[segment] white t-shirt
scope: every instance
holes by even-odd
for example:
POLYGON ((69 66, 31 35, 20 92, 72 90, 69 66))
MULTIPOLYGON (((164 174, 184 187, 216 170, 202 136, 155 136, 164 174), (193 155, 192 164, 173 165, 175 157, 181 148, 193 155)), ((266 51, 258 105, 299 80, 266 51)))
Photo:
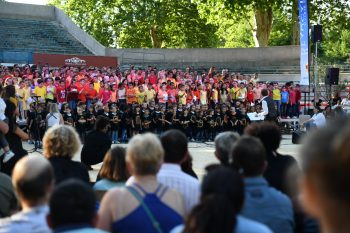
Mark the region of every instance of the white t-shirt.
POLYGON ((317 127, 321 127, 325 125, 326 123, 326 119, 323 113, 319 112, 321 113, 314 114, 312 117, 313 121, 314 119, 313 123, 315 123, 317 127))
POLYGON ((0 120, 2 120, 2 121, 6 119, 5 113, 6 105, 3 99, 1 97, 0 100, 0 120))

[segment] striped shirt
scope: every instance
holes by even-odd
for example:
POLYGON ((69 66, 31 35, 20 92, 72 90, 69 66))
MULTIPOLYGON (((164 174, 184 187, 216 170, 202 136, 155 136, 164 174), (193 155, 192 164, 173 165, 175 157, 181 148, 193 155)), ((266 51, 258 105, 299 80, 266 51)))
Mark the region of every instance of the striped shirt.
POLYGON ((157 177, 159 182, 172 188, 181 193, 183 196, 185 204, 186 211, 187 215, 192 209, 199 201, 200 193, 200 184, 198 180, 187 174, 181 171, 181 167, 177 164, 163 163, 157 177))

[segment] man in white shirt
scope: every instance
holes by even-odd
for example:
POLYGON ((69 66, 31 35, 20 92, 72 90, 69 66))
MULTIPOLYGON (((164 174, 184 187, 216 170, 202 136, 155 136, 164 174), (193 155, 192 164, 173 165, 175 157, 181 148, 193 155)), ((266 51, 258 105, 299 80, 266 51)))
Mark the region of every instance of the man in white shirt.
POLYGON ((185 202, 186 213, 188 214, 194 206, 198 203, 200 194, 200 185, 198 180, 191 176, 183 172, 180 167, 181 163, 185 161, 188 155, 188 145, 186 136, 182 132, 178 130, 170 130, 162 134, 160 138, 165 152, 164 161, 159 172, 157 176, 159 182, 172 188, 176 190, 182 194, 185 202))
POLYGON ((326 125, 326 119, 323 113, 322 112, 321 108, 319 106, 315 106, 314 109, 314 115, 308 120, 303 123, 303 124, 307 130, 309 130, 313 128, 318 128, 322 127, 326 125))
POLYGON ((12 182, 19 199, 22 209, 22 211, 7 218, 0 219, 0 232, 13 233, 19 232, 24 233, 47 233, 51 232, 46 222, 46 217, 49 212, 49 209, 47 204, 54 185, 54 177, 53 170, 49 162, 44 157, 38 156, 26 156, 18 161, 14 168, 12 178, 12 182))

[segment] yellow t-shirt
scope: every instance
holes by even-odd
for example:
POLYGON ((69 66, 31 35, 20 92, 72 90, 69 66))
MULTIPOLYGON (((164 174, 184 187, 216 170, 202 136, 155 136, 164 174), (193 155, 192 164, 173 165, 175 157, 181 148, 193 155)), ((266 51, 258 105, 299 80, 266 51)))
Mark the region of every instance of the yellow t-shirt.
POLYGON ((24 102, 25 100, 26 90, 23 88, 18 88, 16 91, 19 97, 18 100, 18 102, 24 102))
POLYGON ((203 90, 200 90, 200 102, 202 105, 206 105, 207 103, 207 92, 203 90))
POLYGON ((281 100, 281 96, 280 91, 279 89, 273 89, 272 93, 273 95, 273 100, 281 100))
POLYGON ((94 89, 95 89, 97 93, 99 93, 100 87, 100 83, 99 82, 95 82, 93 83, 94 89))
POLYGON ((138 104, 142 104, 144 102, 146 94, 145 92, 139 92, 135 95, 137 96, 137 100, 138 104))
POLYGON ((186 105, 186 101, 187 95, 185 91, 181 91, 181 89, 178 93, 179 100, 179 104, 181 104, 186 105))
POLYGON ((214 102, 218 102, 218 90, 214 89, 212 92, 212 99, 214 102))
POLYGON ((238 87, 234 88, 236 87, 232 87, 231 90, 231 98, 234 100, 238 99, 239 93, 240 88, 238 87))
POLYGON ((44 86, 42 87, 36 86, 34 90, 34 94, 35 96, 39 96, 41 99, 45 99, 46 93, 46 87, 44 86))
POLYGON ((149 102, 155 99, 155 97, 156 93, 154 89, 149 89, 151 90, 146 90, 145 92, 146 94, 147 102, 149 102))

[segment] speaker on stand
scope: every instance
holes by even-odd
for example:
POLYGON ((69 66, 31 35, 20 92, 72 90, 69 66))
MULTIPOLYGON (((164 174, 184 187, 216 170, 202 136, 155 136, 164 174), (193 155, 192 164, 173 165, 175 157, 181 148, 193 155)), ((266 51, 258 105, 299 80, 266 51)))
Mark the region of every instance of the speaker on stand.
POLYGON ((332 86, 340 84, 339 83, 339 68, 327 68, 326 73, 325 82, 327 93, 327 97, 328 95, 330 105, 332 108, 332 86))

